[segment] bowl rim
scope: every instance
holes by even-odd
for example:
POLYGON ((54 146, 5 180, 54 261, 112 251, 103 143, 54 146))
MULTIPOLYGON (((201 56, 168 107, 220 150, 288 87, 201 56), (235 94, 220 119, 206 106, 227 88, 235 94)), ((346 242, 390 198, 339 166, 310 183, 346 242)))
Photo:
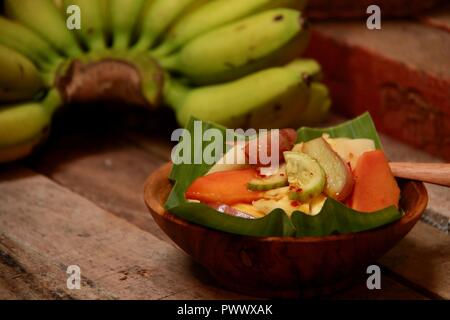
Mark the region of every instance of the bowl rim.
POLYGON ((172 162, 168 162, 163 165, 151 173, 144 185, 144 200, 146 205, 152 214, 156 214, 160 216, 164 219, 168 220, 182 226, 209 232, 213 232, 229 236, 245 239, 252 239, 253 241, 268 242, 299 243, 329 242, 340 241, 345 241, 350 239, 379 231, 396 227, 396 226, 405 225, 416 219, 420 218, 427 206, 428 202, 428 194, 426 189, 424 183, 418 181, 403 179, 405 183, 410 183, 417 192, 418 195, 417 204, 411 211, 405 212, 403 216, 397 221, 372 229, 359 232, 314 237, 310 236, 305 237, 279 236, 261 237, 236 234, 214 229, 182 219, 166 210, 163 205, 156 198, 151 196, 154 192, 151 192, 152 186, 157 182, 160 174, 170 185, 168 177, 172 166, 172 162))

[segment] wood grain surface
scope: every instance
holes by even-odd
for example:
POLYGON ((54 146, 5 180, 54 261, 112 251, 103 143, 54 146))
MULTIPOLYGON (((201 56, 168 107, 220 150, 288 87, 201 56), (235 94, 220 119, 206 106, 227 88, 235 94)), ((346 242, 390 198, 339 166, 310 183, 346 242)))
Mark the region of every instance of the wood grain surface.
MULTIPOLYGON (((122 114, 115 118, 103 119, 101 113, 95 118, 84 118, 83 111, 77 111, 78 117, 70 112, 64 126, 56 126, 49 144, 31 159, 15 165, 0 167, 0 299, 235 299, 244 297, 223 289, 210 277, 206 271, 175 246, 158 228, 145 207, 143 200, 143 184, 150 173, 169 158, 171 148, 170 133, 175 125, 163 118, 140 121, 146 118, 139 114, 121 124, 122 114), (68 290, 66 268, 72 264, 80 265, 82 274, 82 290, 68 290), (83 118, 83 134, 78 125, 83 118), (163 129, 158 123, 168 124, 163 129)), ((368 290, 364 282, 329 297, 333 299, 423 299, 448 297, 450 286, 445 262, 450 261, 448 235, 420 222, 402 242, 382 259, 382 290, 368 290), (419 258, 425 255, 434 265, 419 258)), ((402 150, 398 145, 388 144, 394 150, 402 150)))
MULTIPOLYGON (((185 292, 197 296, 215 298, 238 297, 204 284, 191 274, 192 261, 172 246, 158 239, 150 233, 146 232, 100 208, 89 200, 69 191, 50 180, 29 170, 18 168, 1 174, 0 190, 2 206, 0 210, 0 223, 2 230, 0 245, 1 251, 0 261, 14 270, 14 277, 27 277, 26 282, 31 288, 36 287, 44 297, 68 299, 161 299, 185 292), (82 290, 69 290, 66 286, 66 270, 69 265, 79 265, 82 273, 82 290), (202 286, 201 295, 195 288, 202 286), (24 189, 28 194, 23 198, 24 189)), ((27 290, 21 290, 15 294, 27 294, 27 290)))
POLYGON ((325 237, 304 237, 300 238, 282 237, 272 237, 262 238, 236 235, 222 232, 191 223, 177 217, 164 209, 164 204, 172 188, 168 178, 172 165, 167 163, 152 174, 146 182, 144 194, 145 201, 156 222, 179 247, 197 261, 207 268, 217 281, 230 290, 258 297, 275 298, 308 298, 329 295, 340 289, 349 287, 357 279, 364 276, 364 270, 398 243, 416 224, 425 210, 428 200, 427 194, 423 183, 408 181, 401 185, 401 207, 404 211, 403 217, 394 223, 372 230, 351 234, 330 235, 325 237))

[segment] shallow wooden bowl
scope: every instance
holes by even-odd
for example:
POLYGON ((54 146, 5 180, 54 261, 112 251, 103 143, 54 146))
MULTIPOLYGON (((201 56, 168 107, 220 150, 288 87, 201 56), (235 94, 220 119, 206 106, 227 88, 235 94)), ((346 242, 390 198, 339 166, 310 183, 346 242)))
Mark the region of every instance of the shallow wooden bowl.
POLYGON ((288 298, 306 297, 329 294, 350 284, 363 273, 368 265, 374 262, 390 249, 408 233, 419 219, 426 207, 428 198, 424 184, 414 181, 405 181, 401 182, 402 196, 401 206, 406 213, 399 221, 373 230, 351 234, 334 235, 325 237, 306 237, 302 238, 284 237, 270 237, 266 238, 235 235, 215 230, 185 221, 166 211, 163 207, 172 186, 167 178, 172 164, 166 164, 151 175, 146 183, 145 190, 145 201, 156 222, 173 241, 183 250, 206 268, 219 283, 230 290, 259 297, 288 298))

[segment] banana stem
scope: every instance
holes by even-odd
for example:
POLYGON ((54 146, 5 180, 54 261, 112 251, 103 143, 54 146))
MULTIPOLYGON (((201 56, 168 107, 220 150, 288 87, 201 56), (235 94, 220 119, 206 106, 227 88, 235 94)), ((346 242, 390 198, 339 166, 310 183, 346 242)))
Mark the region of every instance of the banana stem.
POLYGON ((50 72, 43 72, 40 74, 43 82, 46 87, 52 87, 54 83, 55 77, 54 73, 50 72))
POLYGON ((133 50, 141 51, 145 51, 152 47, 156 38, 152 35, 149 35, 141 37, 133 48, 133 50))
POLYGON ((175 54, 169 56, 160 58, 159 61, 160 64, 164 69, 169 70, 177 70, 178 60, 178 56, 175 54))
POLYGON ((162 58, 173 52, 173 46, 171 46, 169 42, 166 42, 162 44, 154 50, 153 49, 152 53, 156 58, 162 58))
POLYGON ((58 90, 56 89, 51 89, 46 96, 43 101, 42 104, 47 114, 51 116, 62 104, 62 99, 58 90))
POLYGON ((120 50, 124 50, 128 48, 129 44, 129 39, 127 35, 123 34, 116 34, 114 35, 113 44, 113 49, 120 50))
POLYGON ((66 50, 67 56, 71 58, 73 57, 77 57, 83 54, 83 53, 82 49, 78 46, 73 46, 75 47, 67 48, 66 50))
POLYGON ((40 73, 42 78, 44 82, 47 87, 52 87, 54 84, 55 76, 57 72, 58 68, 64 61, 62 58, 58 57, 55 61, 41 65, 40 66, 40 73))
POLYGON ((166 85, 164 89, 165 102, 166 101, 177 113, 182 106, 189 92, 189 88, 186 87, 181 84, 177 81, 172 79, 170 79, 166 85))
POLYGON ((106 49, 107 48, 105 39, 103 38, 94 38, 89 45, 88 45, 91 51, 102 51, 106 49))

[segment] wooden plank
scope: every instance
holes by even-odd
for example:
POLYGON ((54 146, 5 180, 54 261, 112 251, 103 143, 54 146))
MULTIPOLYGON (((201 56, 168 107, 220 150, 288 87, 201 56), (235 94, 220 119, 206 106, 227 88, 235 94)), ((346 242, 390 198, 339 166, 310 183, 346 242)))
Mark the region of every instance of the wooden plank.
POLYGON ((20 272, 20 268, 7 255, 0 251, 0 300, 20 300, 25 299, 29 300, 42 299, 51 299, 51 296, 45 294, 40 290, 32 285, 34 281, 31 281, 32 276, 20 272))
POLYGON ((419 222, 406 237, 380 260, 383 265, 394 273, 400 278, 405 280, 410 285, 432 295, 446 299, 450 299, 450 236, 426 224, 419 222))
MULTIPOLYGON (((430 184, 425 184, 429 195, 429 202, 423 219, 438 229, 447 233, 450 232, 450 196, 448 188, 430 184)), ((430 155, 422 151, 401 143, 385 135, 381 135, 383 146, 391 161, 406 162, 423 162, 438 163, 443 161, 436 157, 430 155)))
POLYGON ((415 291, 408 287, 399 283, 391 278, 382 271, 381 284, 381 290, 368 290, 365 283, 361 283, 350 289, 338 293, 330 297, 331 299, 338 300, 347 300, 349 299, 356 300, 426 300, 429 298, 416 291, 415 291))
POLYGON ((369 110, 380 130, 402 141, 445 159, 450 159, 450 60, 447 55, 450 50, 450 33, 415 22, 405 21, 382 21, 382 30, 368 30, 363 22, 327 22, 314 24, 311 40, 307 55, 315 58, 323 65, 326 83, 331 89, 335 110, 347 116, 353 117, 369 110))
MULTIPOLYGON (((102 207, 112 211, 116 211, 118 216, 166 240, 164 235, 158 234, 159 229, 153 229, 149 227, 153 222, 146 209, 142 204, 142 198, 135 195, 140 195, 142 191, 140 185, 151 171, 161 162, 166 161, 171 148, 171 144, 149 134, 132 134, 124 136, 92 136, 86 137, 81 133, 74 136, 62 136, 53 141, 41 156, 37 157, 31 162, 32 166, 49 176, 60 184, 73 190, 97 203, 102 207), (112 181, 119 181, 123 187, 107 187, 112 181), (148 172, 144 170, 135 168, 148 168, 148 172)), ((388 284, 380 291, 369 291, 363 284, 337 295, 336 297, 374 298, 392 297, 414 299, 420 299, 424 297, 388 277, 384 277, 382 282, 388 284)), ((210 292, 205 293, 200 286, 164 296, 165 299, 185 298, 192 294, 192 298, 216 298, 214 294, 210 292)), ((388 147, 394 150, 399 146, 395 143, 388 143, 388 147)), ((201 279, 209 278, 204 272, 197 276, 201 279)), ((190 266, 190 270, 195 269, 190 266)))
MULTIPOLYGON (((0 211, 1 232, 0 245, 1 258, 0 270, 9 266, 9 272, 1 272, 0 285, 2 298, 46 299, 65 298, 121 298, 200 299, 213 299, 236 298, 240 296, 230 293, 225 293, 221 290, 207 287, 203 283, 212 281, 204 270, 182 254, 150 236, 151 245, 144 241, 148 237, 136 228, 126 227, 111 215, 96 207, 86 200, 69 192, 47 180, 30 172, 21 170, 14 173, 2 173, 0 186, 1 200, 4 205, 0 211), (83 283, 86 287, 79 291, 69 291, 64 288, 66 279, 65 268, 72 263, 80 265, 84 276, 83 283), (152 275, 156 276, 158 288, 157 294, 145 296, 144 284, 139 285, 134 282, 151 282, 152 275), (170 285, 159 287, 165 276, 161 269, 174 269, 178 276, 168 273, 170 285), (153 248, 164 253, 162 259, 154 259, 153 248), (173 281, 179 281, 180 275, 187 288, 180 289, 173 281), (24 196, 23 190, 35 190, 29 195, 24 196), (130 244, 128 239, 138 240, 140 244, 130 244), (136 286, 143 291, 135 292, 136 286), (48 204, 49 197, 53 201, 48 204)), ((398 291, 399 285, 388 281, 388 285, 382 291, 372 292, 360 287, 346 291, 344 297, 373 298, 375 292, 379 298, 399 293, 398 298, 422 298, 411 291, 398 291)), ((147 285, 150 290, 153 284, 147 285)))
MULTIPOLYGON (((151 168, 154 158, 152 150, 156 147, 153 143, 154 138, 147 135, 133 134, 129 136, 133 143, 120 142, 120 138, 114 139, 114 145, 108 148, 98 147, 109 144, 101 139, 94 139, 96 148, 92 149, 83 147, 84 144, 69 143, 66 137, 61 137, 60 142, 51 145, 46 154, 33 162, 33 166, 62 185, 100 204, 100 206, 119 213, 118 215, 145 230, 157 235, 162 239, 167 240, 153 221, 148 213, 146 208, 142 206, 142 198, 136 196, 142 192, 140 185, 149 173, 134 169, 129 166, 151 168), (117 180, 127 187, 119 188, 113 188, 105 187, 113 180, 117 180), (111 159, 110 166, 114 166, 115 170, 111 170, 104 165, 105 159, 111 159), (70 145, 72 151, 62 149, 62 145, 70 145), (71 152, 80 155, 75 157, 67 156, 71 152), (130 211, 129 208, 139 208, 130 211)), ((387 278, 388 287, 380 293, 376 291, 369 291, 364 286, 357 289, 353 289, 346 296, 373 298, 386 296, 401 297, 403 290, 407 292, 407 288, 387 278)), ((405 156, 413 156, 415 160, 423 160, 431 156, 424 155, 387 138, 382 138, 388 153, 393 153, 396 160, 400 160, 405 156)), ((416 298, 417 293, 411 290, 403 296, 407 298, 416 298)), ((171 145, 167 142, 165 146, 157 147, 157 150, 170 150, 171 145)), ((167 298, 185 297, 182 292, 167 298)), ((196 297, 206 298, 197 292, 196 297)), ((343 121, 339 117, 336 121, 343 121)))
MULTIPOLYGON (((340 291, 329 296, 321 297, 325 299, 340 300, 427 300, 428 298, 420 293, 404 285, 403 285, 386 275, 382 275, 381 286, 381 290, 369 290, 365 283, 359 283, 350 288, 340 291)), ((205 295, 204 290, 195 290, 195 288, 190 292, 181 292, 164 298, 163 300, 179 300, 192 299, 193 295, 197 299, 208 300, 217 299, 217 296, 205 295)))
MULTIPOLYGON (((0 269, 9 268, 7 272, 0 272, 0 298, 49 299, 125 299, 130 298, 147 299, 235 299, 241 296, 215 288, 213 282, 205 271, 182 253, 147 233, 102 210, 87 200, 30 171, 22 170, 0 173, 0 200, 2 204, 0 211, 0 269), (83 278, 83 289, 72 291, 65 288, 66 267, 71 264, 76 264, 81 267, 83 278)), ((337 294, 334 298, 377 299, 423 299, 423 296, 393 281, 387 277, 383 277, 383 290, 368 291, 363 284, 337 294)))
POLYGON ((65 108, 56 120, 51 139, 42 151, 34 156, 28 163, 29 167, 49 177, 60 184, 89 199, 101 207, 121 217, 161 239, 168 240, 164 233, 156 226, 143 201, 143 186, 146 179, 153 170, 169 160, 171 148, 169 143, 171 132, 177 127, 169 109, 162 112, 152 112, 148 110, 121 108, 117 109, 113 106, 93 105, 95 106, 79 106, 72 108, 65 108), (139 140, 143 135, 147 139, 145 143, 139 140), (80 122, 84 126, 80 130, 80 122))
MULTIPOLYGON (((88 200, 31 171, 18 168, 0 173, 0 254, 0 264, 11 269, 9 274, 0 273, 1 283, 9 282, 15 284, 11 279, 11 273, 15 279, 21 279, 33 293, 24 298, 40 297, 70 299, 160 299, 183 292, 188 296, 191 289, 195 292, 202 291, 204 296, 215 296, 221 298, 237 298, 241 296, 226 292, 204 283, 193 274, 191 259, 163 241, 106 211, 98 207, 88 200), (82 273, 82 290, 69 290, 66 286, 67 275, 66 268, 70 265, 79 265, 82 273)), ((23 294, 23 286, 18 286, 17 290, 13 288, 14 295, 19 296, 23 294)))
MULTIPOLYGON (((155 153, 136 147, 134 143, 120 135, 88 137, 80 133, 81 135, 56 137, 41 155, 34 158, 30 165, 35 170, 49 177, 53 180, 75 192, 91 200, 101 207, 121 217, 142 229, 148 231, 160 239, 169 240, 155 223, 148 211, 143 200, 143 188, 145 180, 152 171, 167 161, 168 156, 164 157, 166 150, 164 145, 157 149, 154 144, 155 153)), ((157 142, 157 137, 151 140, 157 142)))

